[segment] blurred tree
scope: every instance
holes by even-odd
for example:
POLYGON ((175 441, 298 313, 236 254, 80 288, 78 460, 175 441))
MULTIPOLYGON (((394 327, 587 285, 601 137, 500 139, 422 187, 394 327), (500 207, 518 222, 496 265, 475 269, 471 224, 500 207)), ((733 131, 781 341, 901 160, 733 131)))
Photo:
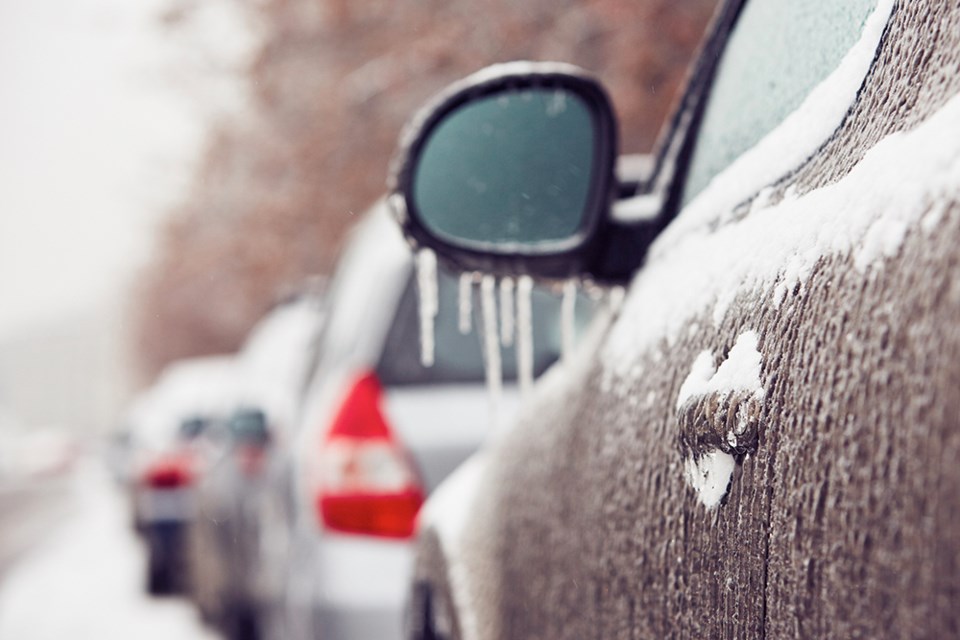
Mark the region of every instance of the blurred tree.
MULTIPOLYGON (((168 224, 157 258, 147 271, 141 290, 137 348, 145 373, 152 373, 174 358, 233 350, 280 290, 287 290, 305 275, 329 271, 346 227, 383 192, 388 163, 401 126, 422 102, 450 82, 491 63, 517 59, 559 60, 575 63, 600 75, 610 90, 621 121, 622 150, 636 152, 648 151, 668 110, 716 0, 261 0, 256 3, 234 1, 255 15, 262 37, 261 48, 247 73, 253 106, 246 121, 226 123, 213 133, 192 189, 168 224)), ((177 0, 164 19, 171 23, 182 21, 197 0, 177 0)))

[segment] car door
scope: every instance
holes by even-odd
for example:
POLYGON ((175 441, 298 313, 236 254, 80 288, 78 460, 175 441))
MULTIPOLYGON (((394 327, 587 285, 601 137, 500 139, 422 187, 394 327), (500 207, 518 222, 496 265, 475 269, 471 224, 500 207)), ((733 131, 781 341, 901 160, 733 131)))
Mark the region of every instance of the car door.
POLYGON ((960 234, 960 104, 959 99, 960 9, 933 2, 895 4, 886 0, 847 3, 750 0, 732 28, 705 101, 695 106, 673 193, 682 209, 653 246, 617 316, 577 358, 549 377, 518 423, 486 457, 465 492, 472 500, 456 531, 428 530, 420 569, 453 603, 452 635, 467 638, 821 637, 951 637, 960 624, 955 605, 960 588, 960 469, 954 463, 960 453, 960 348, 957 238, 960 234), (441 547, 442 563, 428 550, 441 547))

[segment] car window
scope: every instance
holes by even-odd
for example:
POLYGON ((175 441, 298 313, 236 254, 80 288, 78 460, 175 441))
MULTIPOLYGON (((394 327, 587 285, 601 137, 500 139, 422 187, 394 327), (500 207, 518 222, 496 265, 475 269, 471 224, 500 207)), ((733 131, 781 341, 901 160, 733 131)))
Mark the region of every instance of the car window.
MULTIPOLYGON (((485 380, 481 332, 476 329, 482 325, 479 306, 474 299, 472 330, 466 335, 459 333, 458 282, 455 277, 441 270, 438 275, 438 311, 435 327, 435 361, 432 367, 424 367, 420 361, 418 294, 413 277, 408 283, 391 327, 377 371, 381 381, 391 385, 472 382, 481 382, 485 380)), ((534 374, 539 375, 559 357, 561 341, 560 316, 560 298, 536 287, 532 293, 531 307, 533 323, 534 374)), ((516 379, 516 350, 511 347, 502 349, 503 376, 507 380, 516 379)), ((577 303, 577 325, 582 329, 592 315, 592 304, 582 295, 577 303)))
POLYGON ((684 205, 701 192, 716 175, 758 142, 801 105, 808 94, 833 71, 859 38, 868 17, 877 4, 877 0, 850 0, 843 2, 832 0, 748 0, 727 43, 697 136, 683 194, 684 205))

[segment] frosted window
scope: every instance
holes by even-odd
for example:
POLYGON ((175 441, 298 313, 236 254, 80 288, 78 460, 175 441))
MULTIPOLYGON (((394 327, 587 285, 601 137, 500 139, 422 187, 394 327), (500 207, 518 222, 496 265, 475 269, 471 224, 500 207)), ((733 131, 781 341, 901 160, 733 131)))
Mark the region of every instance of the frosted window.
POLYGON ((813 88, 832 72, 859 38, 867 18, 876 6, 878 0, 749 0, 744 8, 723 55, 697 138, 683 197, 684 204, 704 189, 715 176, 772 130, 800 105, 813 88))

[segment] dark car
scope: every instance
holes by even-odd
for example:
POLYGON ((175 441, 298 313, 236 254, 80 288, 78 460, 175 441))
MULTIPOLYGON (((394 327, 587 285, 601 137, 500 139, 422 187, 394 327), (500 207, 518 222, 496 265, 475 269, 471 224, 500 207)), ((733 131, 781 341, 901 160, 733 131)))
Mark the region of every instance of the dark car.
POLYGON ((735 0, 722 4, 659 147, 653 172, 628 200, 612 177, 616 127, 604 92, 592 78, 571 67, 530 63, 494 67, 453 87, 416 118, 405 135, 390 200, 409 240, 447 265, 512 277, 571 278, 630 285, 624 302, 596 321, 578 354, 548 373, 515 426, 438 488, 422 516, 409 633, 413 638, 946 638, 960 635, 960 192, 960 4, 947 2, 735 0))

